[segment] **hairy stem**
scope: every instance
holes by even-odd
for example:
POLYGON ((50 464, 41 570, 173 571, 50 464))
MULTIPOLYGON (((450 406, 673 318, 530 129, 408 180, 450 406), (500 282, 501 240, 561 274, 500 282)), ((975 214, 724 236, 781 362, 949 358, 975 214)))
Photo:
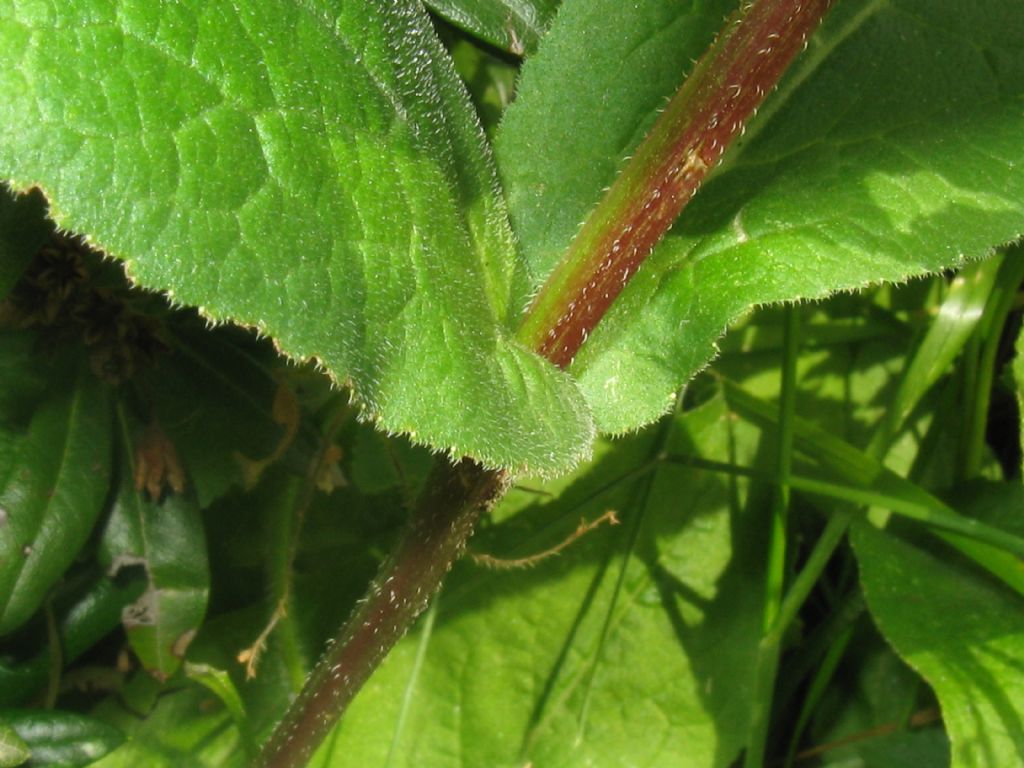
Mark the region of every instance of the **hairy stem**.
MULTIPOLYGON (((562 369, 570 366, 578 351, 637 269, 668 229, 787 68, 825 14, 833 0, 756 0, 744 3, 691 74, 581 230, 526 315, 516 337, 562 369)), ((455 464, 439 463, 413 515, 410 527, 331 648, 317 664, 309 680, 264 749, 257 763, 261 768, 296 768, 303 766, 372 672, 429 602, 453 562, 462 552, 480 511, 499 497, 508 483, 507 475, 465 459, 455 464)))
POLYGON ((465 459, 455 464, 439 461, 412 516, 411 525, 381 569, 338 638, 318 662, 309 680, 268 742, 256 764, 262 768, 296 768, 305 764, 366 680, 426 606, 453 563, 461 553, 481 511, 501 495, 507 478, 501 471, 489 470, 465 459))
POLYGON ((743 3, 681 87, 573 241, 566 254, 536 298, 520 328, 518 338, 561 367, 570 366, 580 348, 606 312, 736 138, 821 21, 833 0, 757 0, 743 3))

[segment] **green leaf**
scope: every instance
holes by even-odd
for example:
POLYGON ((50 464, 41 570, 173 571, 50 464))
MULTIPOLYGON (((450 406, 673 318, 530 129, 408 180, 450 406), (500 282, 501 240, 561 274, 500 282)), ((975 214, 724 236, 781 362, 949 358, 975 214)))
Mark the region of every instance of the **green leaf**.
POLYGON ((0 720, 0 768, 13 768, 27 762, 31 756, 31 751, 28 746, 11 726, 0 720))
POLYGON ((540 38, 557 10, 561 0, 427 0, 427 5, 445 19, 487 42, 518 55, 534 52, 540 38))
MULTIPOLYGON (((215 695, 223 704, 231 716, 236 727, 244 734, 248 726, 244 706, 236 686, 226 671, 203 664, 185 663, 185 673, 188 678, 197 682, 215 695)), ((250 741, 249 746, 253 746, 250 741)))
POLYGON ((146 674, 132 679, 120 697, 111 697, 98 707, 96 714, 122 729, 128 738, 123 745, 95 764, 95 768, 178 768, 204 765, 219 768, 241 768, 245 763, 237 729, 232 728, 231 716, 212 693, 197 684, 176 690, 166 690, 154 697, 148 689, 149 684, 157 685, 146 674))
POLYGON ((87 235, 107 253, 122 258, 134 279, 219 318, 257 327, 293 358, 319 360, 338 382, 351 383, 369 415, 385 430, 413 433, 418 441, 492 464, 552 471, 568 468, 588 452, 594 431, 584 404, 568 376, 511 341, 512 282, 516 265, 512 238, 489 153, 467 97, 418 2, 353 3, 335 16, 319 3, 287 0, 194 0, 171 4, 95 0, 27 5, 5 0, 0 3, 0 171, 20 189, 35 184, 45 191, 58 225, 87 235))
POLYGON ((37 193, 15 197, 6 189, 0 186, 0 302, 4 299, 17 281, 35 253, 43 244, 52 230, 52 225, 45 220, 45 202, 42 196, 37 193))
MULTIPOLYGON (((193 498, 185 494, 171 493, 161 501, 150 500, 134 488, 135 458, 128 458, 124 463, 120 489, 101 541, 99 561, 115 576, 124 567, 143 566, 148 580, 147 590, 133 604, 125 608, 122 618, 131 646, 145 668, 160 679, 165 679, 175 672, 181 664, 186 650, 204 618, 209 594, 209 574, 204 533, 198 508, 193 498)), ((122 413, 121 424, 125 445, 132 446, 132 435, 127 421, 122 413)))
MULTIPOLYGON (((58 627, 63 658, 66 664, 76 660, 104 638, 120 624, 123 609, 140 595, 142 585, 139 580, 120 579, 116 581, 102 576, 86 588, 60 619, 58 627)), ((46 684, 51 662, 49 648, 43 648, 29 660, 21 663, 0 661, 0 707, 19 705, 46 684)))
POLYGON ((59 766, 63 768, 90 765, 121 744, 123 736, 117 729, 95 718, 69 712, 33 710, 0 710, 0 719, 12 728, 31 751, 31 766, 59 766))
POLYGON ((890 401, 881 424, 874 436, 867 453, 877 456, 883 454, 904 421, 926 392, 947 370, 965 346, 981 320, 1004 258, 1001 254, 981 262, 967 265, 952 281, 948 294, 938 310, 935 320, 929 326, 906 365, 897 389, 890 401))
POLYGON ((82 373, 66 388, 51 394, 34 415, 27 436, 0 430, 0 635, 19 627, 39 608, 52 585, 59 579, 86 541, 101 510, 109 487, 111 430, 109 400, 100 382, 88 373, 82 373))
POLYGON ((220 328, 212 332, 188 321, 175 324, 169 343, 170 351, 166 364, 140 371, 136 380, 152 406, 154 416, 181 458, 189 488, 195 492, 198 505, 203 509, 243 478, 242 461, 261 459, 272 454, 283 433, 282 425, 275 422, 272 412, 275 391, 280 383, 273 378, 269 367, 275 362, 270 349, 257 346, 236 329, 220 328))
POLYGON ((1024 327, 1018 334, 1015 349, 1015 355, 1013 363, 1013 375, 1016 382, 1016 394, 1020 424, 1020 431, 1019 435, 1022 457, 1021 473, 1024 480, 1024 327))
POLYGON ((583 520, 593 521, 609 509, 617 511, 623 524, 593 529, 555 556, 519 570, 488 570, 466 563, 457 567, 440 595, 431 632, 425 626, 399 644, 365 688, 313 762, 313 766, 422 765, 517 767, 525 765, 730 765, 742 748, 749 711, 752 667, 759 635, 763 524, 742 507, 746 483, 731 484, 715 474, 657 464, 658 451, 685 449, 724 459, 730 450, 751 461, 757 432, 730 420, 720 399, 667 425, 660 435, 652 431, 611 445, 601 444, 595 464, 541 489, 556 496, 513 490, 495 513, 497 524, 473 540, 472 551, 508 558, 529 557, 565 540, 583 520))
MULTIPOLYGON (((878 627, 900 655, 931 684, 940 702, 951 743, 954 768, 981 768, 1020 764, 1024 757, 1024 615, 1021 598, 948 553, 922 549, 863 523, 854 527, 853 538, 867 602, 878 627)), ((973 486, 963 502, 975 514, 1021 532, 1019 510, 1024 507, 1024 491, 1016 485, 973 486)))
MULTIPOLYGON (((1024 150, 1024 21, 1016 0, 992 0, 982 5, 953 0, 848 0, 838 6, 751 127, 748 137, 695 199, 583 347, 572 368, 603 432, 622 432, 651 421, 670 407, 671 394, 709 360, 722 329, 754 305, 813 297, 958 265, 1024 233, 1024 150)), ((525 65, 517 101, 510 107, 496 145, 513 221, 536 290, 667 97, 716 29, 727 2, 698 10, 651 1, 591 0, 564 4, 537 54, 525 65)))

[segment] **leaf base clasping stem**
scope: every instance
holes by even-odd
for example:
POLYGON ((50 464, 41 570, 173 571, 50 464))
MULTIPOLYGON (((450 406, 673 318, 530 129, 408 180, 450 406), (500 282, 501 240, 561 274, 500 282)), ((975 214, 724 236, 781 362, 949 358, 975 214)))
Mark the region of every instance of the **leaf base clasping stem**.
MULTIPOLYGON (((631 278, 672 224, 795 58, 832 4, 832 0, 744 0, 674 97, 624 169, 582 227, 523 319, 516 338, 560 368, 570 368, 578 351, 631 278)), ((455 463, 439 462, 412 517, 410 526, 334 644, 319 661, 309 680, 257 760, 257 768, 299 768, 304 765, 375 668, 428 604, 454 560, 459 557, 482 509, 494 504, 509 484, 508 474, 464 459, 455 463)))

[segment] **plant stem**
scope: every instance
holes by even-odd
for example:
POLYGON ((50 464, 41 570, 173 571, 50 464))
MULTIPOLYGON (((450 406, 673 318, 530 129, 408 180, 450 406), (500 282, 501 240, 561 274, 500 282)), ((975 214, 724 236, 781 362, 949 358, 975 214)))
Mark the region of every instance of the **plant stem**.
POLYGON ((570 366, 580 348, 627 283, 676 219, 786 70, 830 7, 832 0, 757 0, 743 3, 696 66, 587 221, 536 298, 518 332, 518 338, 562 368, 570 366))
POLYGON ((306 763, 359 689, 428 603, 463 548, 481 511, 500 496, 508 479, 504 472, 485 469, 471 460, 463 460, 457 463, 439 462, 429 480, 406 533, 382 567, 337 640, 321 658, 302 691, 269 740, 256 764, 264 768, 298 768, 306 763))
POLYGON ((790 617, 781 617, 785 587, 788 514, 789 510, 794 438, 794 423, 797 377, 796 372, 799 347, 799 314, 793 306, 787 306, 786 313, 779 420, 777 486, 773 499, 768 558, 766 573, 762 638, 759 645, 755 673, 753 702, 744 765, 748 768, 762 767, 770 722, 777 673, 781 654, 781 633, 776 631, 780 618, 788 622, 790 617))

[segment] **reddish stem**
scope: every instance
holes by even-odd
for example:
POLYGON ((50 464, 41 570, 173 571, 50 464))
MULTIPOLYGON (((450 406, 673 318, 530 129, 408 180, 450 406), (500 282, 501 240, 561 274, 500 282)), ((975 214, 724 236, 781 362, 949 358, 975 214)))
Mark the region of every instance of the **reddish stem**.
POLYGON ((746 4, 730 20, 667 107, 570 246, 566 254, 533 303, 518 334, 521 339, 563 369, 572 364, 576 354, 628 282, 672 224, 775 85, 830 7, 832 0, 762 0, 746 4))
POLYGON ((481 511, 501 496, 507 478, 503 472, 485 469, 471 460, 463 460, 455 464, 439 463, 429 479, 406 533, 383 566, 336 641, 323 655, 297 698, 264 747, 256 765, 262 768, 294 768, 305 765, 360 688, 429 602, 454 561, 458 559, 481 511))

